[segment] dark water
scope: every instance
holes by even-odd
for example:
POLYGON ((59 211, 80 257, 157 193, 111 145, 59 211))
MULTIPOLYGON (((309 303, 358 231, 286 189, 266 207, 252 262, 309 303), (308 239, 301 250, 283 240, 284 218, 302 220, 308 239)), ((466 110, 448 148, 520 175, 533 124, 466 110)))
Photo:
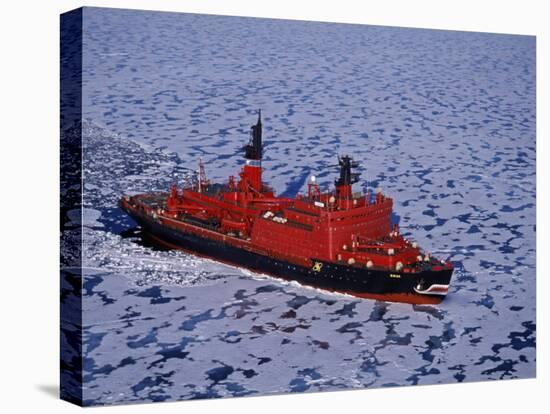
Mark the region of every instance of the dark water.
MULTIPOLYGON (((174 14, 86 9, 84 39, 85 189, 84 350, 85 400, 90 404, 168 400, 534 377, 535 365, 535 40, 531 37, 174 14), (172 181, 181 181, 202 156, 209 179, 223 180, 240 169, 242 146, 259 107, 264 113, 265 177, 281 195, 305 191, 304 182, 311 173, 327 184, 335 179, 335 153, 349 153, 362 163, 363 189, 380 184, 393 199, 401 228, 429 251, 458 265, 448 299, 439 306, 417 306, 360 300, 281 282, 178 252, 159 250, 142 243, 133 223, 115 205, 121 193, 167 189, 172 181)), ((79 217, 67 222, 68 232, 79 217)))

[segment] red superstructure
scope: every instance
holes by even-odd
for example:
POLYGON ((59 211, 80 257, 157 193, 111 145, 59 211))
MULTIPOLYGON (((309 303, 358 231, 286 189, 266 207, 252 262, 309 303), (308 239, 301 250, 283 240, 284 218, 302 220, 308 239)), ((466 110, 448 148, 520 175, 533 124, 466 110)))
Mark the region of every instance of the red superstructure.
POLYGON ((169 194, 146 194, 122 199, 121 204, 156 240, 172 247, 184 249, 288 279, 295 279, 304 283, 360 296, 414 303, 437 303, 446 295, 453 268, 452 264, 438 260, 421 251, 419 247, 402 236, 397 225, 392 225, 391 218, 393 201, 378 188, 374 194, 353 192, 352 186, 358 179, 358 174, 351 171, 358 165, 348 156, 338 157, 340 173, 333 191, 321 192, 314 176, 310 178, 307 195, 299 195, 295 198, 276 197, 273 190, 262 181, 262 125, 260 114, 257 124, 252 127, 250 142, 245 148, 246 163, 237 179, 231 175, 225 184, 213 184, 208 181, 201 161, 196 182, 191 186, 180 190, 174 185, 169 194))

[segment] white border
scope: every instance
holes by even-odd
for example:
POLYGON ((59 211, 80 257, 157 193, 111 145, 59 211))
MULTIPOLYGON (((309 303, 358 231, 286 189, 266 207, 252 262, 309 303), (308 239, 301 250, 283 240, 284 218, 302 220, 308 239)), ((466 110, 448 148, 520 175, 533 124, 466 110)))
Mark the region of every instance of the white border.
MULTIPOLYGON (((0 102, 2 106, 0 166, 1 170, 0 239, 1 264, 0 337, 0 407, 4 413, 27 412, 54 413, 77 412, 77 408, 52 396, 58 380, 58 184, 59 14, 82 5, 79 1, 21 1, 3 2, 0 29, 2 45, 0 102)), ((548 129, 548 74, 548 26, 543 1, 493 1, 469 0, 455 1, 401 0, 369 1, 228 0, 224 1, 108 0, 88 1, 85 5, 324 21, 537 35, 538 81, 537 94, 537 144, 538 160, 548 160, 548 145, 540 139, 548 129)), ((112 412, 125 413, 218 412, 318 412, 325 413, 346 412, 413 413, 437 412, 452 413, 479 412, 494 413, 543 412, 544 390, 548 390, 548 364, 544 354, 549 335, 544 328, 547 306, 548 284, 539 259, 537 332, 538 354, 538 379, 356 391, 125 406, 109 408, 112 412)), ((538 162, 537 242, 539 257, 548 257, 548 219, 547 184, 540 178, 548 176, 548 162, 538 162)))

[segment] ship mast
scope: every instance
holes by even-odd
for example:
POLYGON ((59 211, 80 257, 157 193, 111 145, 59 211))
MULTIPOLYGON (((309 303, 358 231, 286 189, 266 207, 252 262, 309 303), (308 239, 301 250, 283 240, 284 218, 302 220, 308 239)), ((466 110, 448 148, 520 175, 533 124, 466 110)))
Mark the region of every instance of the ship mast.
POLYGON ((352 185, 358 181, 360 173, 351 173, 352 168, 358 167, 358 163, 354 161, 350 156, 345 155, 338 158, 340 169, 340 176, 335 182, 337 197, 340 199, 350 199, 352 195, 352 185))
POLYGON ((248 160, 252 160, 261 161, 262 157, 262 130, 261 113, 261 109, 258 112, 258 119, 256 125, 252 125, 251 127, 249 144, 245 148, 245 158, 248 160))
POLYGON ((198 182, 198 192, 200 193, 206 188, 209 183, 206 177, 206 175, 204 165, 202 161, 202 158, 199 158, 198 182))
POLYGON ((259 110, 257 123, 251 127, 249 144, 245 148, 245 155, 246 163, 243 169, 242 177, 248 181, 248 183, 253 190, 259 193, 261 192, 262 182, 261 178, 262 170, 261 163, 263 146, 262 145, 262 133, 261 110, 259 110))

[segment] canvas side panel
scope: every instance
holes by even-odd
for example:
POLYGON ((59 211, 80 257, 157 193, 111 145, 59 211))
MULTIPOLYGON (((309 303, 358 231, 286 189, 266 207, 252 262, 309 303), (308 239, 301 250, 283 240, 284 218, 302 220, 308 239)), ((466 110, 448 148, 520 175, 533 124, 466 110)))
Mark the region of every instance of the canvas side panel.
POLYGON ((60 398, 82 406, 82 250, 82 229, 81 225, 82 209, 82 127, 81 119, 82 113, 82 40, 83 14, 81 8, 61 15, 60 30, 60 158, 60 239, 60 398))

